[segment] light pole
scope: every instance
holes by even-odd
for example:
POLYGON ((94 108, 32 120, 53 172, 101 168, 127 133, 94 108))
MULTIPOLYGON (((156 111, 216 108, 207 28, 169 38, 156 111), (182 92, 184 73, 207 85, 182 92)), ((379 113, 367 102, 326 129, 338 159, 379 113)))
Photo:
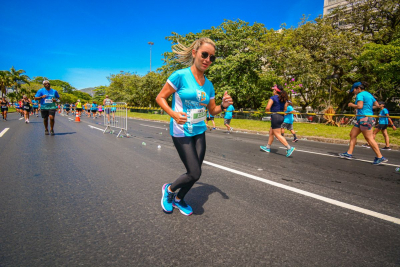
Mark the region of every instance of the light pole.
MULTIPOLYGON (((325 78, 328 79, 336 79, 340 78, 340 75, 338 74, 332 74, 334 75, 329 75, 325 78)), ((330 81, 330 85, 329 96, 329 107, 331 104, 331 93, 332 81, 330 81)))
POLYGON ((154 46, 154 43, 152 42, 148 42, 148 43, 150 46, 150 73, 151 71, 151 48, 153 44, 154 46))

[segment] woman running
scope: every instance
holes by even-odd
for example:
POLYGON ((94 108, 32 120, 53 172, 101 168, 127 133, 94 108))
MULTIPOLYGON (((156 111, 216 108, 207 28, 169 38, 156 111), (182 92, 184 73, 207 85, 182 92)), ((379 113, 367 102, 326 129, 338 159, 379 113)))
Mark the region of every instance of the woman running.
POLYGON ((32 100, 28 99, 26 95, 24 95, 22 101, 23 111, 24 113, 25 123, 29 123, 29 115, 31 107, 32 102, 30 101, 32 100))
POLYGON ((1 111, 3 119, 3 120, 7 121, 7 117, 9 102, 4 98, 6 97, 2 97, 1 104, 0 102, 1 107, 1 111))
POLYGON ((90 108, 93 118, 94 120, 97 116, 96 114, 98 109, 97 106, 96 102, 94 100, 93 103, 91 105, 91 110, 90 108))
POLYGON ((40 103, 36 100, 32 100, 32 107, 33 115, 36 115, 38 118, 38 107, 39 109, 38 105, 40 103))
POLYGON ((99 105, 98 108, 99 115, 101 118, 103 110, 102 105, 99 105))
POLYGON ((396 128, 393 122, 389 116, 389 111, 385 107, 385 102, 379 102, 380 111, 379 116, 379 123, 375 128, 373 132, 373 138, 375 139, 377 134, 378 134, 381 130, 384 137, 385 143, 385 147, 381 149, 384 150, 391 150, 389 140, 389 135, 387 131, 387 127, 391 124, 392 129, 396 131, 396 128))
POLYGON ((373 127, 374 118, 365 116, 366 115, 373 115, 373 107, 379 107, 379 104, 371 94, 365 90, 368 84, 365 82, 355 82, 352 86, 350 93, 354 92, 356 95, 356 99, 355 104, 349 102, 348 106, 357 109, 357 121, 350 133, 350 143, 348 151, 344 153, 339 154, 340 158, 353 159, 353 155, 352 154, 357 141, 357 137, 361 132, 364 137, 374 151, 376 155, 373 164, 378 165, 384 162, 388 162, 388 159, 383 157, 376 142, 373 137, 372 127, 373 127))
POLYGON ((184 200, 185 196, 200 177, 202 172, 201 168, 206 150, 206 146, 205 131, 208 129, 205 123, 207 107, 211 115, 216 115, 233 103, 231 97, 225 92, 222 103, 219 107, 215 103, 215 93, 213 85, 205 76, 204 73, 215 60, 215 52, 216 48, 214 42, 208 38, 202 38, 195 41, 188 48, 179 43, 173 51, 177 57, 177 61, 190 67, 183 69, 174 72, 168 79, 166 83, 157 97, 156 101, 164 111, 171 116, 170 125, 170 132, 174 144, 187 172, 181 175, 175 182, 163 184, 162 193, 161 205, 164 211, 168 213, 172 212, 174 207, 180 210, 181 213, 188 216, 193 213, 192 209, 184 200), (172 94, 172 107, 169 106, 167 100, 172 94))
MULTIPOLYGON (((282 114, 273 113, 271 116, 271 127, 269 133, 269 138, 267 146, 260 146, 260 149, 266 152, 270 153, 270 148, 274 140, 274 136, 287 148, 286 157, 292 156, 291 155, 295 149, 294 147, 291 147, 281 133, 281 126, 284 120, 284 115, 282 114)), ((288 94, 284 91, 282 86, 276 85, 270 89, 274 90, 273 91, 273 96, 269 100, 266 107, 266 112, 282 112, 286 111, 288 105, 287 100, 288 102, 288 94)))

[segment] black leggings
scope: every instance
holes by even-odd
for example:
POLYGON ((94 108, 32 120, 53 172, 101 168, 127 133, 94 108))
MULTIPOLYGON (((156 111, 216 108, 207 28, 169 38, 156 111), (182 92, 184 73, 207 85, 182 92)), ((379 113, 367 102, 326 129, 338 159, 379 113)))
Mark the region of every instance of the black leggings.
POLYGON ((188 192, 192 187, 199 179, 201 175, 201 166, 205 156, 206 146, 205 133, 191 137, 172 137, 172 139, 180 157, 186 168, 187 172, 179 177, 176 181, 172 183, 170 189, 174 192, 179 189, 180 189, 177 195, 178 198, 183 199, 188 192))

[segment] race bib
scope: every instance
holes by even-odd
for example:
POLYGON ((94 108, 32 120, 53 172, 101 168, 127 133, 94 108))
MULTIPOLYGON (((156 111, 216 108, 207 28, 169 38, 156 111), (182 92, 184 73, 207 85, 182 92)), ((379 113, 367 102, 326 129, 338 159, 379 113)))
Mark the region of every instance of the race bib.
POLYGON ((3 108, 7 108, 7 106, 0 106, 3 108))
POLYGON ((203 109, 191 109, 190 112, 190 122, 191 124, 195 124, 199 122, 204 121, 206 118, 206 112, 205 108, 201 108, 203 109))
POLYGON ((49 104, 53 103, 53 99, 45 99, 44 103, 49 104))
POLYGON ((24 106, 24 109, 29 110, 31 108, 28 106, 24 106))

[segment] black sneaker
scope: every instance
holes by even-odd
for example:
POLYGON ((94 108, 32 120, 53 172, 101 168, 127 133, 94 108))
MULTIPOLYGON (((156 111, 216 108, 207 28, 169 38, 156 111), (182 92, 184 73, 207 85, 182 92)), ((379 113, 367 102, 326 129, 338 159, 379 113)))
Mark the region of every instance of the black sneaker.
POLYGON ((54 136, 55 134, 53 130, 50 131, 51 136, 54 136))
POLYGON ((293 142, 298 142, 298 139, 297 138, 292 141, 293 142))
POLYGON ((45 135, 49 135, 49 131, 47 130, 45 130, 45 135))
POLYGON ((391 150, 391 148, 389 147, 385 147, 381 148, 381 150, 391 150))

